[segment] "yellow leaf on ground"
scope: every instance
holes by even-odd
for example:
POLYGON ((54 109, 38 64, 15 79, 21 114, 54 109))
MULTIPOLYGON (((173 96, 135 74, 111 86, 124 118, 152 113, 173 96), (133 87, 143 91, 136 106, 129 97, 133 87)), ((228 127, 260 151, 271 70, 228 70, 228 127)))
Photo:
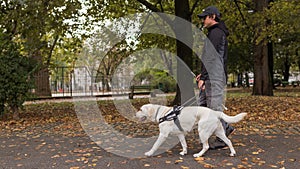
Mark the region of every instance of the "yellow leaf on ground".
POLYGON ((194 159, 197 161, 204 161, 204 157, 198 157, 194 159))
POLYGON ((232 166, 234 164, 232 163, 226 163, 227 166, 232 166))

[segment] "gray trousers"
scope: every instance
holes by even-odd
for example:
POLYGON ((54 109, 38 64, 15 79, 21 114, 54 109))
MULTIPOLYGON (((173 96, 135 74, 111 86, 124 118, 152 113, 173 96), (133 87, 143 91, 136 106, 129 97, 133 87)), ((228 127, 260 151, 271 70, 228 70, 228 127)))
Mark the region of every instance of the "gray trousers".
MULTIPOLYGON (((223 82, 219 81, 216 81, 208 80, 206 81, 205 82, 205 88, 204 90, 200 89, 199 96, 198 105, 210 108, 216 111, 224 111, 223 103, 224 99, 224 91, 225 85, 223 82)), ((225 131, 229 126, 228 122, 227 124, 222 118, 221 121, 221 122, 225 131)))

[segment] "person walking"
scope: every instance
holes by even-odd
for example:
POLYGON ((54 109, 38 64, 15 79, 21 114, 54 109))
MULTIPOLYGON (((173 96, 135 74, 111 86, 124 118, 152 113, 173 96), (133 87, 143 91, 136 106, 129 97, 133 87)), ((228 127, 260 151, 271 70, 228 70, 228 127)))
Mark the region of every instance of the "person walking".
MULTIPOLYGON (((224 91, 227 81, 227 65, 228 45, 227 36, 230 34, 225 24, 221 19, 221 14, 218 9, 214 6, 210 6, 205 8, 202 13, 197 15, 201 20, 203 28, 206 28, 208 31, 207 38, 204 43, 203 54, 201 58, 201 74, 196 77, 198 83, 198 87, 200 91, 199 96, 198 105, 208 107, 216 111, 223 111, 224 107, 223 103, 224 99, 224 91)), ((226 145, 221 139, 218 138, 210 144, 210 149, 216 149, 225 147, 226 145)), ((235 129, 227 123, 221 119, 222 124, 225 130, 226 136, 229 136, 235 129)))

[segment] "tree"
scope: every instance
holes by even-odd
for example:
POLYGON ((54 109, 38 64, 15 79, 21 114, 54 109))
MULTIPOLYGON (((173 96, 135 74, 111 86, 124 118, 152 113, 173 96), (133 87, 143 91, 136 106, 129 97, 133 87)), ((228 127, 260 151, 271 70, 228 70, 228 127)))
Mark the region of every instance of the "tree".
MULTIPOLYGON (((186 65, 191 66, 193 65, 193 59, 192 61, 193 52, 191 48, 193 41, 191 27, 190 25, 185 25, 177 24, 177 18, 172 21, 166 20, 167 23, 174 26, 173 32, 174 30, 176 37, 180 36, 185 38, 183 41, 187 42, 187 45, 181 41, 176 38, 176 51, 178 56, 184 61, 186 65)), ((183 74, 185 75, 189 74, 189 70, 187 70, 178 64, 177 68, 177 75, 180 75, 177 77, 178 83, 176 96, 173 102, 174 105, 180 105, 185 103, 189 100, 194 97, 194 87, 192 83, 193 81, 193 76, 179 76, 183 74), (180 92, 180 89, 185 89, 185 91, 180 92)), ((190 9, 190 4, 189 0, 175 0, 174 3, 175 8, 174 9, 174 13, 176 16, 191 22, 193 12, 199 1, 195 1, 190 9)), ((137 0, 153 12, 164 12, 164 7, 163 9, 162 1, 157 1, 157 3, 153 4, 145 0, 137 0), (156 7, 159 6, 160 8, 156 7)))
POLYGON ((28 57, 22 56, 20 52, 20 48, 18 44, 10 39, 10 37, 0 32, 0 72, 1 76, 0 81, 0 114, 4 114, 5 107, 7 107, 9 111, 13 113, 13 116, 16 120, 18 117, 18 111, 25 101, 29 96, 29 91, 32 87, 32 84, 30 80, 35 68, 33 62, 28 57))
MULTIPOLYGON (((273 59, 274 57, 272 54, 274 50, 269 48, 276 44, 276 48, 274 53, 278 56, 284 54, 285 58, 283 63, 285 63, 284 70, 285 74, 285 78, 288 79, 289 73, 289 68, 291 65, 291 63, 295 63, 296 57, 296 53, 299 42, 299 18, 296 16, 299 16, 299 1, 288 1, 278 0, 276 1, 270 0, 268 1, 253 1, 257 9, 257 14, 254 21, 258 28, 256 31, 257 35, 255 39, 256 47, 256 53, 259 53, 258 50, 263 49, 265 52, 261 55, 256 55, 256 59, 259 64, 255 64, 255 70, 258 77, 254 79, 257 81, 257 85, 254 86, 253 93, 255 95, 273 95, 271 90, 271 86, 268 80, 272 78, 273 69, 268 72, 267 71, 265 66, 268 61, 269 66, 273 66, 273 59), (277 46, 282 44, 282 48, 277 46), (267 60, 266 55, 270 55, 267 60), (266 23, 262 26, 261 23, 266 23), (278 49, 283 49, 279 52, 278 49)), ((274 60, 274 62, 279 62, 276 60, 274 60)), ((274 58, 278 59, 277 57, 274 58)))
POLYGON ((271 23, 265 32, 271 39, 275 46, 274 51, 274 59, 275 65, 274 65, 277 70, 277 72, 281 73, 284 77, 283 81, 288 81, 290 70, 292 68, 296 69, 297 65, 297 60, 299 59, 299 55, 297 58, 297 51, 299 48, 300 29, 299 10, 300 6, 299 2, 295 1, 275 1, 272 3, 270 3, 270 8, 266 12, 266 16, 273 19, 271 23))
MULTIPOLYGON (((262 20, 256 19, 260 21, 261 22, 256 22, 255 27, 257 27, 255 34, 254 41, 255 45, 254 46, 254 78, 253 95, 264 95, 273 96, 272 74, 271 73, 269 68, 270 64, 270 60, 268 56, 268 37, 264 35, 261 34, 262 30, 267 28, 267 20, 265 20, 265 18, 260 19, 262 20)), ((258 15, 263 15, 264 10, 268 7, 269 3, 269 0, 253 0, 254 6, 254 10, 257 16, 258 15)))
POLYGON ((81 2, 77 0, 73 1, 67 0, 69 1, 58 0, 54 1, 42 0, 34 0, 18 1, 4 0, 0 5, 2 13, 0 26, 1 25, 5 28, 4 32, 12 38, 19 39, 22 44, 22 52, 35 60, 39 65, 39 69, 35 76, 35 85, 36 89, 35 91, 38 96, 47 96, 51 95, 49 79, 49 68, 54 50, 59 41, 62 41, 65 36, 69 33, 71 29, 78 26, 75 18, 78 18, 82 15, 79 10, 81 9, 81 2))
MULTIPOLYGON (((173 9, 173 3, 168 1, 162 2, 164 1, 158 1, 154 2, 145 0, 137 0, 138 3, 131 1, 133 3, 128 3, 128 1, 111 0, 106 2, 108 3, 104 6, 101 4, 97 5, 90 9, 91 12, 97 12, 101 14, 96 15, 100 18, 109 17, 119 17, 123 15, 129 14, 131 12, 143 11, 162 12, 171 11, 177 16, 190 22, 192 17, 193 12, 197 6, 199 1, 193 2, 187 0, 175 0, 173 9), (122 10, 118 11, 114 9, 112 13, 112 8, 116 8, 120 9, 122 6, 122 10), (191 7, 190 6, 190 2, 192 3, 191 7), (134 9, 134 11, 131 10, 134 9), (101 10, 101 12, 98 11, 101 10)), ((172 20, 167 17, 164 18, 166 21, 172 27, 177 37, 180 33, 180 36, 184 37, 186 42, 191 44, 186 45, 182 42, 176 39, 176 45, 177 55, 184 61, 186 65, 190 66, 193 65, 193 59, 192 61, 193 51, 187 46, 192 46, 192 34, 191 27, 182 27, 185 25, 176 24, 177 20, 172 20)), ((180 87, 188 90, 180 94, 179 90, 177 90, 177 94, 173 104, 179 104, 183 103, 189 99, 194 96, 193 83, 186 83, 188 81, 193 82, 193 76, 179 76, 178 79, 178 83, 180 87)), ((182 75, 182 69, 180 68, 178 70, 182 75)), ((92 4, 95 1, 91 1, 92 4)))
POLYGON ((102 81, 103 86, 107 91, 111 91, 112 77, 121 62, 124 58, 128 57, 131 52, 131 49, 126 39, 121 39, 117 33, 115 32, 113 27, 105 25, 101 27, 101 29, 95 31, 92 37, 87 38, 84 43, 83 48, 78 60, 77 65, 86 66, 90 76, 93 82, 98 82, 102 81))
MULTIPOLYGON (((286 36, 287 31, 297 37, 293 32, 297 32, 297 22, 293 22, 299 14, 299 5, 298 1, 287 1, 283 0, 269 1, 249 0, 235 1, 203 1, 193 0, 173 1, 133 0, 129 1, 109 0, 104 4, 100 4, 93 6, 90 11, 94 13, 96 18, 104 19, 121 17, 125 15, 140 12, 161 12, 173 14, 194 23, 199 22, 196 15, 192 15, 196 12, 200 13, 202 9, 210 5, 214 5, 218 7, 223 15, 222 19, 224 20, 230 30, 229 43, 231 54, 228 58, 236 62, 230 63, 229 71, 234 72, 241 73, 245 71, 255 71, 255 86, 253 89, 253 95, 273 95, 272 86, 273 61, 272 46, 278 39, 274 40, 275 37, 282 39, 286 36), (287 30, 281 25, 291 25, 292 30, 287 30), (281 14, 284 18, 280 17, 281 14)), ((190 56, 190 49, 186 49, 180 42, 176 41, 176 49, 181 59, 184 60, 191 69, 196 65, 195 57, 190 56)), ((173 25, 177 22, 164 17, 168 24, 173 25)), ((185 33, 189 28, 182 29, 177 27, 178 32, 185 33)), ((91 2, 96 2, 96 0, 91 0, 91 2)), ((185 36, 188 40, 189 35, 185 36)))

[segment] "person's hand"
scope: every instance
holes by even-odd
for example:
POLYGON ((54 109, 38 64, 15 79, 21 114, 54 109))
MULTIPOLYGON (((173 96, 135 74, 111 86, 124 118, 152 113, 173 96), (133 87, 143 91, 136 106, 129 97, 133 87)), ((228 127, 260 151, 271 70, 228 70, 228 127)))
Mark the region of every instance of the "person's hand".
POLYGON ((204 81, 203 80, 199 80, 198 83, 198 87, 200 90, 204 90, 205 88, 204 81))
POLYGON ((196 76, 196 80, 197 82, 200 81, 201 74, 200 74, 196 76))

